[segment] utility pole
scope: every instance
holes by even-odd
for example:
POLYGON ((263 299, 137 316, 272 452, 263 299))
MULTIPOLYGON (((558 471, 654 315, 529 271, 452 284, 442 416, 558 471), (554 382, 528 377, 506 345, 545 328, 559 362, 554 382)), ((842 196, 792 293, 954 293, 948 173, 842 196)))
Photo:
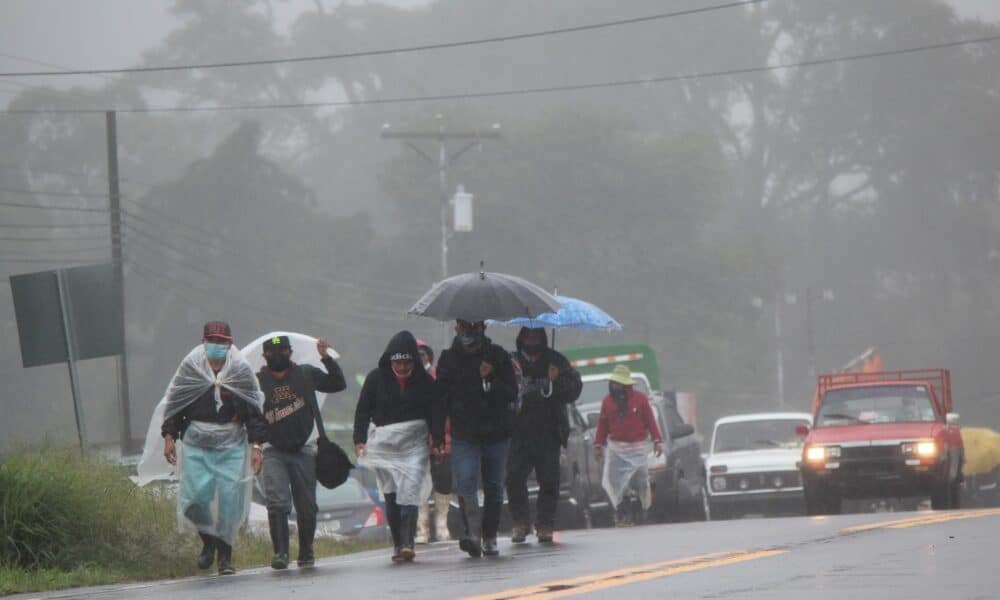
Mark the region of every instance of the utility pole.
POLYGON ((775 294, 774 309, 774 321, 775 333, 776 355, 777 391, 779 409, 783 410, 785 406, 784 366, 783 355, 782 325, 781 318, 781 305, 785 300, 780 293, 775 294))
POLYGON ((114 276, 114 287, 118 305, 119 323, 122 339, 122 352, 116 359, 116 367, 118 378, 120 449, 122 457, 131 453, 131 435, 130 394, 127 364, 125 317, 125 300, 122 249, 122 217, 119 181, 116 111, 106 111, 107 162, 109 191, 109 206, 112 261, 114 276))
MULTIPOLYGON (((440 274, 441 280, 447 279, 449 273, 448 262, 448 244, 450 236, 449 217, 449 193, 448 170, 463 155, 471 149, 482 147, 482 141, 488 139, 493 140, 501 138, 500 125, 494 123, 489 131, 472 130, 462 131, 448 131, 443 118, 439 113, 436 117, 438 124, 437 130, 394 131, 389 124, 383 124, 382 139, 395 139, 402 140, 404 144, 437 168, 440 191, 440 274), (414 142, 423 140, 435 140, 438 146, 437 159, 431 156, 414 142), (455 153, 449 153, 449 142, 466 142, 455 153)), ((449 338, 447 325, 445 325, 442 342, 442 348, 446 346, 449 338)))

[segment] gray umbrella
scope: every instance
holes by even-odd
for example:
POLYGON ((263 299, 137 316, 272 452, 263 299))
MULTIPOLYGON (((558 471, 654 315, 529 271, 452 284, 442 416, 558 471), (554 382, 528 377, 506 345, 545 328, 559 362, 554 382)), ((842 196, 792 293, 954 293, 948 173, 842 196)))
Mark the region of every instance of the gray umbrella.
POLYGON ((521 278, 505 274, 479 271, 479 273, 468 273, 452 277, 437 283, 409 309, 409 314, 433 318, 441 321, 462 320, 473 322, 491 319, 506 320, 518 317, 528 317, 558 310, 562 305, 556 298, 540 287, 521 278))

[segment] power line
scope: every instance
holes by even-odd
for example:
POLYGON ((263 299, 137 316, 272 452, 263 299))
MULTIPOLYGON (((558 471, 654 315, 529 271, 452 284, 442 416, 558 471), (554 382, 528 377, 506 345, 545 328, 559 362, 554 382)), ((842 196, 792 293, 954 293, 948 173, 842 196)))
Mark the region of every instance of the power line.
POLYGON ((106 194, 49 191, 30 189, 0 188, 0 192, 27 195, 43 195, 59 197, 73 197, 77 198, 106 199, 110 196, 106 194))
MULTIPOLYGON (((7 53, 0 52, 0 56, 13 60, 35 64, 63 70, 72 70, 72 68, 61 64, 48 62, 28 57, 7 53)), ((116 80, 113 78, 101 76, 101 78, 111 82, 116 80)))
POLYGON ((108 241, 107 236, 69 236, 67 237, 0 237, 0 241, 33 242, 39 242, 58 243, 68 241, 108 241))
MULTIPOLYGON (((295 273, 314 281, 320 281, 326 284, 390 296, 395 296, 401 299, 411 299, 412 295, 407 293, 400 288, 390 290, 372 285, 321 278, 301 271, 295 273)), ((130 200, 129 203, 144 210, 148 210, 171 222, 196 232, 200 235, 212 236, 212 239, 222 239, 225 243, 228 239, 216 232, 212 232, 189 224, 168 216, 161 211, 152 209, 146 205, 130 200)), ((149 220, 139 216, 135 212, 122 210, 123 214, 132 219, 151 227, 157 227, 158 225, 149 220)), ((245 259, 247 255, 224 245, 218 248, 224 250, 230 255, 245 259)), ((178 236, 196 243, 203 243, 204 239, 188 237, 192 234, 185 233, 178 236)), ((136 231, 149 237, 155 237, 150 234, 132 227, 136 231)), ((417 292, 414 286, 414 295, 423 292, 417 292)), ((166 244, 161 239, 160 244, 166 244)))
POLYGON ((0 259, 0 264, 18 264, 22 263, 31 264, 70 264, 74 265, 87 264, 92 264, 95 259, 88 260, 84 260, 73 257, 74 258, 63 259, 47 258, 43 259, 37 258, 7 259, 6 258, 0 259))
MULTIPOLYGON (((161 239, 131 225, 126 222, 126 227, 130 233, 137 234, 143 238, 151 240, 161 247, 177 255, 179 258, 172 262, 175 267, 192 271, 197 273, 214 281, 219 278, 219 274, 208 271, 188 260, 184 252, 172 246, 161 239)), ((390 319, 369 313, 340 308, 330 308, 333 310, 348 317, 367 320, 377 323, 395 323, 397 319, 390 319)), ((306 310, 303 305, 289 304, 287 298, 283 298, 278 302, 302 311, 306 310)), ((258 271, 252 271, 245 269, 238 269, 258 278, 262 274, 258 271)), ((328 280, 312 276, 313 281, 326 284, 328 280)), ((397 315, 404 316, 406 308, 395 311, 388 310, 397 315)), ((300 272, 291 272, 291 274, 306 278, 311 277, 307 274, 300 272)), ((138 248, 145 248, 139 244, 138 248)), ((130 244, 126 247, 134 247, 130 244)))
POLYGON ((20 203, 0 202, 0 206, 4 207, 27 208, 46 210, 74 211, 79 212, 98 212, 107 213, 108 209, 85 207, 50 206, 24 203, 20 203))
POLYGON ((459 41, 332 54, 244 61, 234 61, 179 65, 168 65, 124 68, 86 69, 64 69, 53 71, 29 71, 0 73, 0 77, 27 77, 61 75, 91 75, 137 73, 240 67, 325 61, 428 51, 490 44, 589 31, 661 20, 759 4, 767 0, 745 0, 710 6, 582 25, 500 36, 459 41))
POLYGON ((53 230, 70 229, 97 228, 108 227, 109 223, 95 224, 88 224, 82 223, 78 224, 58 225, 26 224, 16 224, 0 223, 0 228, 7 229, 49 229, 53 230))
MULTIPOLYGON (((158 281, 164 278, 168 279, 179 285, 192 291, 196 291, 206 295, 215 297, 221 294, 231 298, 226 302, 240 307, 273 317, 279 315, 281 305, 269 308, 246 302, 238 294, 222 291, 214 291, 195 286, 162 272, 158 272, 130 258, 125 262, 138 272, 144 272, 148 278, 158 281)), ((348 330, 357 335, 365 335, 375 338, 381 338, 385 336, 374 333, 371 329, 365 329, 350 323, 330 320, 320 320, 309 317, 303 317, 314 324, 339 327, 348 330)), ((301 318, 303 314, 297 315, 301 318)))
POLYGON ((149 107, 41 109, 11 109, 0 111, 1 114, 103 114, 112 109, 120 113, 186 113, 339 107, 350 107, 462 100, 529 95, 646 85, 780 71, 787 69, 812 67, 910 54, 928 51, 989 43, 1000 40, 1000 35, 991 36, 867 53, 854 54, 828 58, 761 66, 738 68, 635 79, 479 92, 469 92, 359 100, 239 105, 160 107, 149 107))

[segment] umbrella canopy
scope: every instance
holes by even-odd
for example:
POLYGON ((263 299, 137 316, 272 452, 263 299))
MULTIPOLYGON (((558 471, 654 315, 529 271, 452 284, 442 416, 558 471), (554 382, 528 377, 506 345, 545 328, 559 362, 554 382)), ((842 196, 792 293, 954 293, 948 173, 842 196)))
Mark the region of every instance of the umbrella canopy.
POLYGON ((521 278, 505 274, 479 271, 479 273, 468 273, 449 278, 437 283, 410 308, 409 314, 433 318, 441 321, 462 320, 474 322, 490 319, 506 320, 518 317, 527 317, 557 310, 562 306, 558 300, 542 288, 521 278))
POLYGON ((555 312, 544 313, 532 318, 519 317, 506 321, 491 321, 489 325, 501 325, 509 327, 548 328, 559 329, 572 329, 580 331, 592 331, 596 330, 610 332, 622 331, 622 325, 600 308, 588 302, 567 296, 555 296, 562 304, 562 308, 555 312))

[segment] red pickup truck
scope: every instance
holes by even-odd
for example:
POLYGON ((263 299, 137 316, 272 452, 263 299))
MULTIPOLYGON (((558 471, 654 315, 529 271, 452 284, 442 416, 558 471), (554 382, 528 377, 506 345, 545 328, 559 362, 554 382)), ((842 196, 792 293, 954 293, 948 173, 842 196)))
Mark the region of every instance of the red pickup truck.
POLYGON ((840 514, 842 499, 930 496, 933 509, 958 508, 964 452, 957 416, 953 411, 949 371, 944 369, 825 374, 820 376, 813 408, 813 427, 800 426, 800 433, 806 435, 800 466, 807 512, 811 514, 840 514))

